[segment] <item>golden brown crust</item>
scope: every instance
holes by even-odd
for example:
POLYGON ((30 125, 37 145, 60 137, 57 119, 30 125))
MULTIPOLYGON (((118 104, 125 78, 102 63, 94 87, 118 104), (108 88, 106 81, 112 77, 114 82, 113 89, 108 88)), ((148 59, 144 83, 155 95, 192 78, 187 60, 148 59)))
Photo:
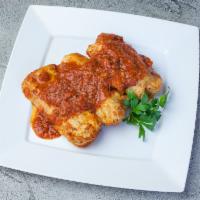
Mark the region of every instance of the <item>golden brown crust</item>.
POLYGON ((32 110, 31 117, 30 121, 32 128, 38 137, 42 138, 43 139, 53 139, 57 138, 61 136, 55 128, 54 125, 43 112, 38 110, 35 106, 32 106, 32 110))
POLYGON ((30 73, 24 80, 22 84, 22 89, 25 95, 32 103, 37 109, 42 110, 49 115, 53 113, 54 108, 46 102, 42 100, 42 99, 38 97, 39 91, 40 93, 39 87, 42 87, 48 84, 53 82, 55 80, 56 72, 56 66, 52 64, 50 64, 42 67, 30 73))
POLYGON ((82 66, 87 62, 90 60, 85 56, 81 55, 83 54, 75 53, 71 53, 66 55, 62 58, 61 63, 74 63, 81 67, 82 66))
POLYGON ((91 142, 95 140, 98 135, 99 132, 101 127, 101 124, 96 115, 89 111, 86 111, 84 112, 72 117, 66 121, 61 124, 61 125, 56 127, 60 134, 64 135, 69 141, 75 145, 80 147, 89 145, 91 142))
POLYGON ((122 97, 119 93, 115 91, 110 97, 103 101, 96 111, 96 113, 102 123, 108 126, 112 125, 116 125, 120 123, 123 119, 125 116, 125 109, 122 102, 122 97))
POLYGON ((128 88, 127 89, 126 91, 133 91, 140 99, 144 93, 145 92, 146 92, 152 97, 161 90, 162 86, 163 86, 163 82, 161 78, 158 74, 152 73, 151 73, 143 79, 139 81, 138 82, 136 85, 128 88))

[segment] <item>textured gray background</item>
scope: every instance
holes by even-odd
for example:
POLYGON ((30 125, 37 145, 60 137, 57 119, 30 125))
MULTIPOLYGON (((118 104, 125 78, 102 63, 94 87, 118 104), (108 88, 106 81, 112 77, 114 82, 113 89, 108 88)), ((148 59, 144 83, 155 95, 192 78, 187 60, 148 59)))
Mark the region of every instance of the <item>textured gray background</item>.
MULTIPOLYGON (((84 199, 91 200, 95 199, 122 200, 140 200, 144 199, 151 200, 171 200, 188 199, 195 200, 200 199, 200 142, 199 129, 200 113, 197 111, 197 116, 195 133, 193 149, 188 177, 185 192, 179 194, 173 193, 163 193, 139 191, 121 189, 97 186, 55 179, 34 175, 0 167, 0 199, 10 199, 25 200, 23 199, 35 200, 39 199, 44 200, 62 200, 66 199, 75 200, 84 199)), ((30 4, 56 5, 80 7, 100 9, 124 12, 148 16, 170 20, 198 26, 200 26, 200 0, 165 0, 161 1, 155 0, 124 0, 112 0, 108 1, 104 0, 96 0, 92 1, 88 0, 30 0, 0 0, 0 86, 2 81, 15 39, 22 20, 27 9, 30 4)), ((200 108, 199 102, 197 107, 200 108)))

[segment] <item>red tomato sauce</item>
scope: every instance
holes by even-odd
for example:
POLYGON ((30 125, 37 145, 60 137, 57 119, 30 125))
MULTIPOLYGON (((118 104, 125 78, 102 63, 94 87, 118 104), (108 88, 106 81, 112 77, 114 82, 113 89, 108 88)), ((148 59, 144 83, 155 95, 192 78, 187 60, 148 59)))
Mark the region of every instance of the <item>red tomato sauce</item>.
MULTIPOLYGON (((33 128, 39 137, 51 139, 50 138, 57 138, 59 135, 52 126, 56 119, 64 118, 67 119, 75 115, 84 111, 89 110, 94 112, 104 100, 110 96, 113 90, 116 90, 123 95, 128 87, 136 85, 138 81, 142 79, 149 73, 149 69, 152 65, 152 61, 148 58, 139 54, 129 45, 124 42, 122 37, 111 34, 100 34, 95 42, 101 46, 101 50, 91 55, 88 51, 90 58, 84 65, 80 66, 74 63, 66 64, 62 63, 55 67, 56 71, 56 76, 54 81, 39 88, 39 98, 56 108, 54 111, 54 116, 51 122, 46 119, 43 114, 39 114, 33 125, 33 128)), ((39 77, 41 82, 49 81, 50 77, 45 73, 39 77)))

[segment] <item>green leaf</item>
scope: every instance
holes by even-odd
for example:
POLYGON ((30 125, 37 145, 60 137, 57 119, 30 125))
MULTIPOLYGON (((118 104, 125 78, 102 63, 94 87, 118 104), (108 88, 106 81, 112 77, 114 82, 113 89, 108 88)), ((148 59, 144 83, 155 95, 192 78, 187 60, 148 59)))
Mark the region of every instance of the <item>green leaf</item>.
POLYGON ((156 124, 157 120, 155 117, 156 116, 145 116, 147 117, 143 117, 143 120, 141 116, 140 124, 141 122, 142 124, 143 125, 150 130, 153 130, 156 124))
POLYGON ((169 92, 167 92, 167 93, 161 96, 160 96, 159 100, 159 104, 163 109, 165 107, 167 100, 169 92))
POLYGON ((136 109, 140 111, 145 111, 149 109, 149 105, 147 104, 141 104, 141 103, 137 105, 136 109))
POLYGON ((146 93, 144 93, 141 99, 141 103, 145 104, 146 103, 148 102, 148 97, 146 93))
POLYGON ((140 117, 139 115, 139 120, 142 122, 147 123, 151 123, 155 120, 151 118, 153 117, 146 115, 141 115, 140 117))
POLYGON ((138 119, 134 116, 132 116, 132 123, 135 125, 139 124, 138 123, 138 119))
POLYGON ((138 107, 132 107, 132 112, 136 114, 136 115, 140 115, 142 112, 141 111, 136 108, 138 107))
POLYGON ((153 131, 153 129, 154 129, 156 124, 144 124, 143 122, 143 125, 151 131, 153 131))
POLYGON ((152 100, 151 103, 151 104, 153 107, 159 105, 159 100, 156 98, 152 100))
POLYGON ((138 99, 134 98, 135 99, 131 99, 130 102, 131 107, 136 107, 139 101, 138 99))
POLYGON ((144 128, 140 123, 139 128, 139 138, 143 137, 142 138, 144 142, 145 139, 145 129, 144 128))
POLYGON ((136 98, 137 100, 137 96, 133 93, 135 92, 129 91, 128 90, 127 95, 129 99, 135 99, 136 98))
POLYGON ((156 111, 154 114, 155 117, 157 121, 160 119, 161 115, 161 111, 156 111))

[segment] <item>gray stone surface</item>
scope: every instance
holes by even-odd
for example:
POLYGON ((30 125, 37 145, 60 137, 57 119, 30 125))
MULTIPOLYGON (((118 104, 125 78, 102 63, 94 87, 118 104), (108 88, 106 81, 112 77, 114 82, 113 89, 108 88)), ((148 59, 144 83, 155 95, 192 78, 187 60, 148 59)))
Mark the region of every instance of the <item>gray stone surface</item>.
MULTIPOLYGON (((185 199, 195 200, 200 199, 200 138, 199 133, 200 111, 200 102, 198 102, 198 108, 195 133, 194 142, 188 177, 185 191, 179 194, 173 193, 166 193, 150 192, 130 190, 97 186, 73 182, 49 178, 0 167, 0 199, 25 200, 25 199, 34 200, 61 200, 68 199, 73 200, 86 199, 90 200, 97 199, 120 200, 140 200, 144 199, 151 200, 187 200, 185 199)), ((135 0, 112 0, 108 1, 104 0, 95 0, 93 1, 87 0, 9 0, 0 0, 0 81, 2 80, 9 57, 19 28, 29 4, 58 5, 92 8, 116 11, 124 12, 148 16, 170 20, 198 26, 200 26, 200 1, 196 0, 135 0)))
POLYGON ((0 65, 0 89, 1 87, 1 86, 3 79, 5 73, 6 67, 2 65, 0 65))

